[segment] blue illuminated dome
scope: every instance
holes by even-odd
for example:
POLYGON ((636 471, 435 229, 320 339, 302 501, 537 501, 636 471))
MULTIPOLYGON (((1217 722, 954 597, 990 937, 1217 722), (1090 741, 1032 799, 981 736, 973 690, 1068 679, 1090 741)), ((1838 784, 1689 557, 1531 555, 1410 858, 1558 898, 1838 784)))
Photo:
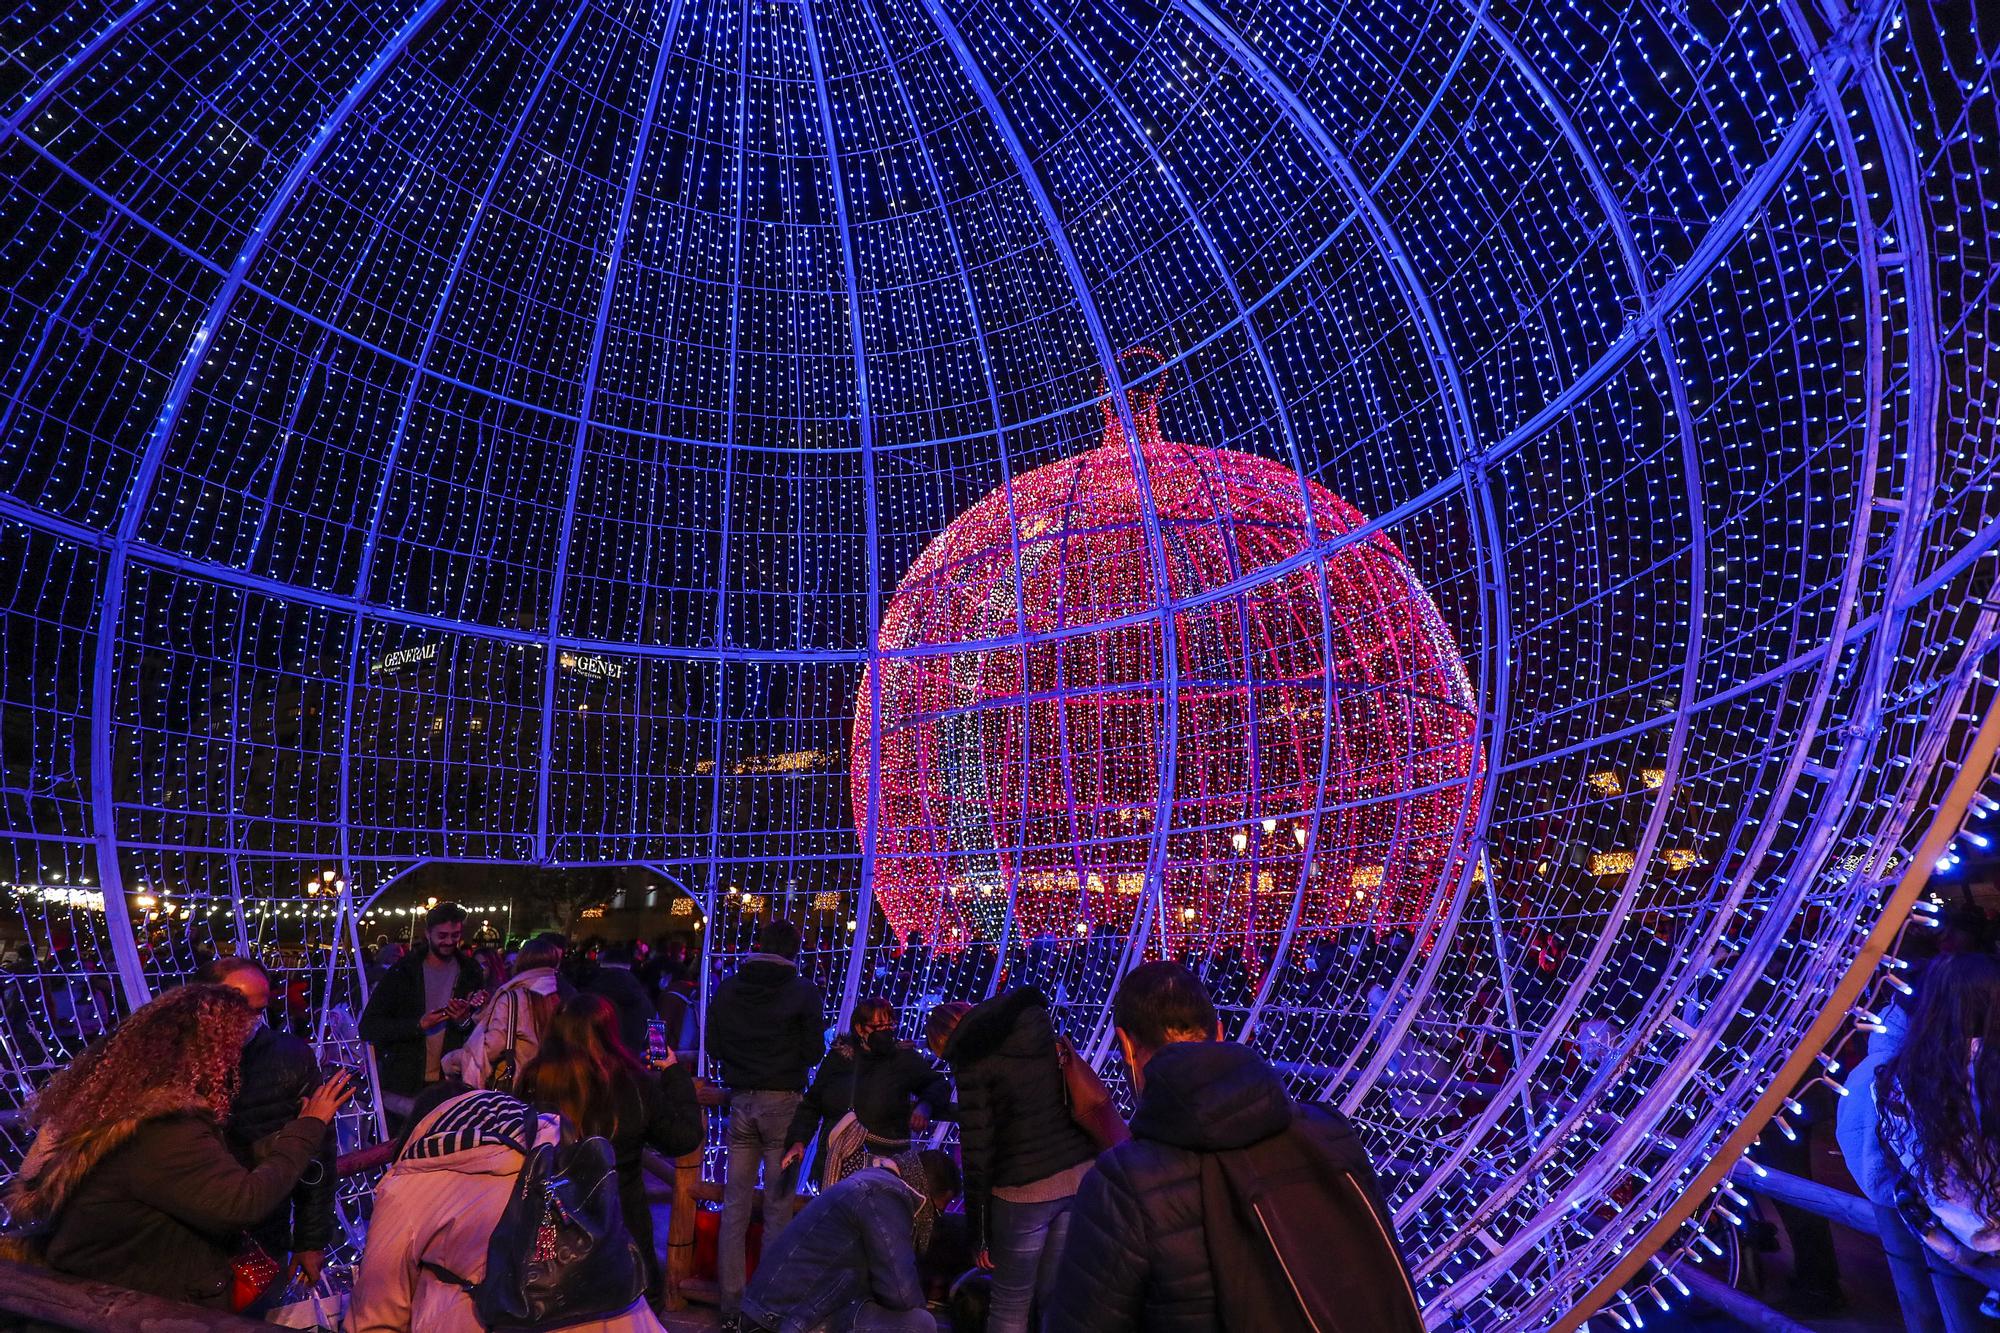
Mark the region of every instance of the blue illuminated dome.
MULTIPOLYGON (((727 963, 757 920, 790 915, 834 1000, 888 989, 906 1011, 1032 979, 1088 1055, 1111 1058, 1106 1003, 1119 972, 1167 940, 1205 974, 1231 1030, 1357 1121, 1382 1169, 1433 1322, 1539 1328, 1635 1279, 1664 1298, 1721 1173, 1854 1005, 1952 836, 1991 748, 1975 729, 1995 695, 1995 307, 1999 33, 1982 5, 1324 0, 295 0, 26 0, 7 16, 0 74, 0 663, 5 1105, 208 949, 262 949, 327 1041, 340 1041, 371 902, 434 862, 645 866, 727 963), (882 829, 883 746, 850 741, 880 709, 884 661, 962 656, 963 644, 881 633, 895 590, 954 520, 1027 477, 1084 476, 1110 415, 1119 441, 1150 419, 1182 453, 1129 448, 1141 595, 1114 612, 1155 716, 1138 759, 1104 728, 1072 736, 1091 628, 1010 595, 980 654, 1036 661, 1035 688, 978 690, 913 723, 1030 738, 1000 770, 1038 782, 1033 823, 945 812, 882 829), (1084 886, 1113 844, 1130 903, 1032 934, 988 913, 981 943, 893 938, 875 901, 878 857, 1011 855, 1084 886), (1460 656, 1344 681, 1324 651, 1273 692, 1252 611, 1274 588, 1318 598, 1368 542, 1399 554, 1429 637, 1460 656), (1450 682, 1452 764, 1376 743, 1389 782, 1336 782, 1342 698, 1411 696, 1450 682), (1194 450, 1298 489, 1281 558, 1228 496, 1167 507, 1194 450), (1174 772, 1214 741, 1172 725, 1183 688, 1232 703, 1228 780, 1177 801, 1174 772), (1318 857, 1335 855, 1357 908, 1303 911, 1318 857), (1413 865, 1426 879, 1400 914, 1369 868, 1413 865), (1194 588, 1174 583, 1174 551, 1200 548, 1214 567, 1194 588), (1273 777, 1258 746, 1281 731, 1296 762, 1273 777), (1257 913, 1202 911, 1254 893, 1257 913)), ((26 1142, 12 1115, 0 1129, 10 1170, 26 1142)))

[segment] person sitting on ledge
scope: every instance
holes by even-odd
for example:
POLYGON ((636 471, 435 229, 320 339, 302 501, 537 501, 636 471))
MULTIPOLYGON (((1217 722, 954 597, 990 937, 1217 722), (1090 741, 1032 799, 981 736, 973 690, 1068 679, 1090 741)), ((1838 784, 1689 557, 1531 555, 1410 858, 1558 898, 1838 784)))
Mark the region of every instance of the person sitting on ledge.
POLYGON ((306 1095, 297 1115, 260 1143, 258 1165, 246 1168, 232 1152, 223 1131, 238 1085, 240 1060, 258 1018, 239 991, 220 985, 192 984, 172 990, 135 1011, 106 1040, 83 1054, 42 1091, 30 1113, 37 1135, 4 1200, 13 1230, 0 1257, 42 1262, 55 1271, 224 1311, 232 1309, 235 1259, 246 1229, 265 1222, 292 1192, 322 1144, 335 1113, 353 1094, 347 1073, 338 1073, 306 1095))
POLYGON ((1281 1077, 1256 1050, 1224 1039, 1215 1008, 1199 980, 1181 964, 1158 961, 1135 968, 1120 984, 1112 1007, 1117 1039, 1138 1098, 1129 1141, 1104 1152, 1080 1186, 1044 1325, 1055 1333, 1105 1333, 1128 1329, 1289 1333, 1421 1333, 1424 1325, 1373 1173, 1352 1124, 1330 1109, 1293 1102, 1281 1077))

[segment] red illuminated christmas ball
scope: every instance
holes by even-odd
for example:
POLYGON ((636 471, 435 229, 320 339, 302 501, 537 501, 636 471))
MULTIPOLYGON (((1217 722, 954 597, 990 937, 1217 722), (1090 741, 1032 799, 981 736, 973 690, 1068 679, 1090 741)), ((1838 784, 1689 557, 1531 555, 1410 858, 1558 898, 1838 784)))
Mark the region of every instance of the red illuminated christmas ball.
MULTIPOLYGON (((1157 523, 1150 525, 1131 446, 1110 407, 1099 448, 1030 471, 975 503, 928 545, 903 580, 881 621, 879 798, 875 894, 894 931, 943 945, 999 938, 1011 912, 1013 938, 1076 937, 1106 926, 1126 932, 1144 904, 1154 949, 1235 942, 1258 954, 1273 945, 1296 904, 1301 940, 1359 921, 1426 934, 1459 877, 1454 855, 1479 803, 1474 696, 1453 638, 1398 546, 1378 531, 1318 561, 1311 549, 1366 523, 1351 505, 1277 461, 1161 437, 1157 380, 1128 394, 1157 523), (1170 641, 1157 609, 1175 603, 1170 641), (1156 854, 1158 895, 1145 890, 1156 854), (1156 853, 1156 819, 1170 821, 1156 853)), ((852 741, 854 819, 866 829, 874 682, 863 679, 852 741)))

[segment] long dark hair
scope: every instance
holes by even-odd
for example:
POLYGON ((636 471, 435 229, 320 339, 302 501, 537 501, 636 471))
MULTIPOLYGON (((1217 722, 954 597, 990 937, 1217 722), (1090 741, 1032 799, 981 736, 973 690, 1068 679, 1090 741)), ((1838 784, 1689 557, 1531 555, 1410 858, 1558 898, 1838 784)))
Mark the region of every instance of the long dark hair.
POLYGON ((1948 1189, 1969 1193, 1984 1217, 2000 1217, 2000 1156, 1989 1145, 2000 1132, 2000 962, 1986 954, 1965 953, 1940 957, 1924 975, 1906 1041, 1878 1072, 1876 1089, 1884 1143, 1912 1163, 1914 1174, 1926 1192, 1941 1193, 1948 1189))
POLYGON ((608 1000, 594 994, 580 993, 563 1002, 543 1033, 536 1054, 523 1071, 518 1084, 519 1096, 538 1106, 558 1111, 585 1135, 613 1135, 622 1093, 629 1091, 643 1075, 645 1069, 619 1037, 617 1013, 608 1000))

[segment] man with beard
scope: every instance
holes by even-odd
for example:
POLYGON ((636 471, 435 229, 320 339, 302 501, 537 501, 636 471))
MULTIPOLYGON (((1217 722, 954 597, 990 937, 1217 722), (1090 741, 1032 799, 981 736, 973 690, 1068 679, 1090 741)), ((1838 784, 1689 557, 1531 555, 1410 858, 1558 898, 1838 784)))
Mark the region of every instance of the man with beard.
POLYGON ((473 1019, 487 1000, 479 967, 461 948, 466 911, 454 902, 439 902, 426 915, 424 947, 392 965, 371 995, 359 1023, 360 1036, 374 1047, 381 1089, 386 1094, 408 1099, 442 1078, 442 1056, 464 1044, 473 1019))

